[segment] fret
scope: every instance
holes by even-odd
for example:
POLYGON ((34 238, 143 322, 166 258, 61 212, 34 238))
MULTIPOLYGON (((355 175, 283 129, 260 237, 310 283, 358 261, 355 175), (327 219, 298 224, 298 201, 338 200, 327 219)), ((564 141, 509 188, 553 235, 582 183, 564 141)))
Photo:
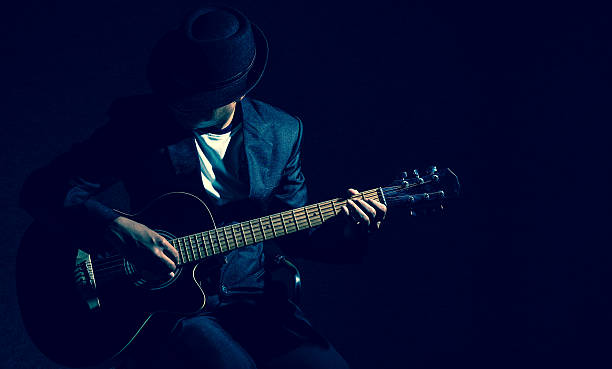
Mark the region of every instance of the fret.
POLYGON ((227 243, 226 241, 225 248, 224 250, 224 245, 222 244, 221 239, 219 236, 219 228, 215 228, 215 232, 217 239, 219 243, 219 247, 222 253, 227 251, 227 243))
POLYGON ((200 260, 201 258, 201 256, 198 245, 197 244, 197 240, 196 240, 194 235, 189 235, 190 243, 191 243, 194 254, 194 259, 196 260, 200 260))
POLYGON ((307 212, 305 207, 303 207, 298 210, 301 210, 303 213, 303 215, 299 215, 299 212, 298 214, 300 218, 300 220, 299 220, 302 224, 304 229, 305 228, 309 228, 310 225, 308 219, 307 212), (306 221, 305 223, 304 221, 304 217, 306 221))
POLYGON ((295 216, 294 212, 292 210, 287 212, 289 213, 287 214, 288 218, 289 225, 293 228, 292 229, 290 232, 296 232, 300 230, 299 227, 299 225, 295 216))
POLYGON ((380 186, 379 188, 376 189, 376 196, 377 194, 376 200, 381 202, 382 203, 386 205, 386 202, 383 190, 380 186))
POLYGON ((254 243, 258 242, 254 230, 252 223, 252 221, 249 221, 249 224, 251 233, 253 236, 254 243))
POLYGON ((184 236, 183 238, 185 245, 185 246, 188 250, 189 255, 190 254, 192 262, 193 261, 195 261, 195 256, 193 252, 193 249, 190 242, 189 236, 184 236))
POLYGON ((190 251, 190 249, 188 246, 186 237, 181 237, 180 239, 182 243, 186 253, 190 262, 193 261, 193 256, 190 251))
POLYGON ((215 228, 211 230, 213 233, 215 237, 217 249, 218 249, 218 253, 222 253, 223 251, 221 244, 221 241, 218 233, 218 229, 216 228, 215 228))
POLYGON ((303 214, 304 218, 302 221, 306 228, 310 228, 312 226, 310 221, 309 219, 308 212, 306 207, 303 207, 303 214), (305 219, 305 223, 304 221, 305 219))
POLYGON ((210 253, 209 256, 211 255, 215 255, 215 252, 212 240, 212 238, 209 231, 207 231, 203 233, 203 239, 205 240, 205 244, 210 253))
POLYGON ((170 241, 169 239, 170 244, 176 249, 179 254, 179 263, 182 263, 180 250, 178 248, 176 244, 175 239, 171 239, 170 241))
POLYGON ((236 229, 236 227, 240 227, 241 226, 237 224, 233 224, 235 225, 232 225, 232 234, 234 237, 234 242, 236 242, 236 247, 241 247, 245 245, 240 243, 240 238, 235 236, 237 232, 239 236, 240 234, 240 230, 236 229))
POLYGON ((293 220, 292 216, 293 212, 291 211, 286 211, 281 214, 281 219, 283 220, 283 224, 286 234, 297 232, 298 230, 296 222, 293 220), (285 214, 289 218, 285 219, 285 214))
POLYGON ((172 240, 172 243, 175 248, 176 248, 179 253, 179 258, 183 260, 181 260, 182 263, 186 262, 184 257, 183 254, 181 247, 180 249, 180 245, 178 242, 178 238, 176 238, 172 240))
POLYGON ((238 240, 236 237, 234 226, 235 225, 231 225, 230 227, 232 231, 232 235, 234 239, 236 249, 237 248, 239 247, 238 240))
POLYGON ((322 210, 321 209, 320 203, 318 203, 316 204, 319 214, 319 216, 321 220, 321 224, 324 223, 325 219, 324 219, 322 210))
POLYGON ((320 216, 320 214, 317 214, 318 212, 317 204, 315 204, 311 210, 312 210, 312 214, 314 218, 313 220, 313 224, 316 226, 322 224, 322 219, 320 216))
POLYGON ((262 232, 263 240, 266 240, 266 236, 265 231, 263 227, 262 220, 262 218, 258 218, 259 222, 259 226, 260 226, 262 232))
POLYGON ((195 235, 190 235, 190 238, 193 237, 193 241, 195 244, 196 249, 197 253, 197 260, 201 260, 202 258, 202 254, 200 249, 200 245, 198 243, 197 236, 195 235))
POLYGON ((200 259, 204 259, 207 255, 203 243, 200 232, 196 234, 194 234, 194 238, 195 238, 197 244, 198 250, 200 257, 200 259), (202 253, 202 249, 204 249, 204 253, 202 253))
POLYGON ((227 237, 226 228, 228 227, 222 227, 223 235, 225 239, 227 245, 227 249, 229 250, 233 249, 232 248, 227 237))
POLYGON ((179 245, 183 244, 182 245, 182 247, 187 257, 187 262, 188 262, 192 261, 188 251, 187 249, 183 238, 178 238, 179 245))
POLYGON ((209 237, 211 244, 212 251, 213 255, 217 253, 216 252, 214 246, 214 242, 211 234, 211 230, 210 230, 208 231, 207 232, 207 233, 209 237))
POLYGON ((177 250, 179 254, 179 263, 184 263, 184 259, 182 255, 182 252, 176 241, 176 239, 174 239, 170 241, 171 243, 177 250))
POLYGON ((245 246, 249 244, 246 238, 242 224, 243 223, 239 223, 237 226, 237 229, 238 233, 242 238, 242 246, 245 246))
POLYGON ((203 232, 201 234, 200 232, 200 237, 202 237, 202 242, 204 242, 204 250, 206 250, 206 256, 214 255, 215 253, 213 249, 212 248, 212 244, 207 244, 208 242, 208 238, 205 236, 209 233, 203 232))
POLYGON ((223 247, 222 241, 219 235, 219 230, 220 229, 216 228, 214 230, 220 252, 221 253, 225 251, 223 247))
POLYGON ((304 207, 305 212, 307 221, 308 223, 309 228, 312 228, 312 226, 309 216, 307 207, 304 207))
POLYGON ((281 214, 275 214, 271 220, 271 225, 273 229, 274 236, 276 237, 284 235, 282 227, 282 221, 279 220, 282 219, 278 216, 281 214))
MULTIPOLYGON (((287 227, 287 222, 285 222, 284 216, 284 212, 280 212, 282 213, 278 213, 278 214, 280 221, 280 226, 282 227, 282 231, 283 231, 285 235, 289 233, 290 232, 287 227)), ((290 223, 289 224, 290 226, 290 223)))
POLYGON ((192 257, 192 260, 195 261, 196 259, 195 254, 193 248, 191 244, 191 240, 190 240, 189 236, 185 236, 184 238, 186 246, 187 247, 189 248, 189 251, 192 257))
POLYGON ((288 234, 289 233, 286 226, 283 215, 283 213, 280 213, 280 216, 282 224, 285 234, 288 234))
POLYGON ((336 214, 333 201, 327 201, 325 207, 325 214, 326 220, 334 217, 336 214), (328 213, 331 212, 331 214, 328 213))
POLYGON ((232 231, 232 238, 234 239, 234 243, 236 246, 236 248, 239 248, 241 246, 239 240, 238 242, 238 237, 236 237, 236 225, 232 224, 230 227, 230 228, 232 231))
POLYGON ((244 245, 246 246, 248 244, 245 234, 243 226, 243 223, 242 222, 239 224, 241 233, 244 241, 244 245))
POLYGON ((199 233, 198 232, 197 237, 199 237, 198 242, 200 242, 204 252, 204 257, 207 257, 208 255, 208 251, 206 247, 206 243, 205 238, 204 238, 202 233, 199 233))
POLYGON ((323 221, 324 222, 328 220, 334 216, 331 213, 330 215, 330 210, 333 214, 333 210, 328 207, 328 205, 321 205, 320 210, 321 208, 321 213, 323 221))
POLYGON ((331 200, 329 201, 332 207, 332 208, 334 215, 336 215, 339 213, 336 213, 335 202, 334 200, 331 200))
POLYGON ((316 212, 316 211, 311 204, 307 208, 307 212, 309 220, 309 223, 311 227, 319 225, 318 223, 317 225, 316 212), (311 217, 314 217, 312 220, 311 217))
POLYGON ((275 239, 277 236, 276 232, 272 218, 271 214, 269 217, 268 215, 268 221, 270 222, 270 226, 272 229, 273 235, 275 239))
POLYGON ((192 240, 193 245, 194 244, 197 261, 202 259, 202 254, 200 248, 200 246, 197 239, 196 234, 193 234, 189 236, 192 240))
POLYGON ((191 256, 193 261, 195 261, 196 260, 193 248, 192 247, 190 238, 187 236, 183 238, 185 243, 186 248, 188 248, 188 254, 189 252, 191 256))
POLYGON ((298 222, 296 218, 295 211, 297 209, 292 209, 291 212, 292 216, 296 226, 297 231, 299 231, 300 230, 298 222))
POLYGON ((195 241, 196 245, 196 248, 198 252, 199 260, 203 259, 204 257, 204 255, 202 253, 201 244, 198 238, 198 234, 194 234, 193 237, 195 241))
POLYGON ((235 225, 228 225, 228 230, 230 233, 230 239, 232 239, 233 240, 234 248, 235 249, 239 248, 239 245, 235 235, 234 226, 235 225))
POLYGON ((178 248, 184 256, 185 262, 187 262, 189 261, 185 251, 182 246, 180 240, 180 238, 177 238, 176 240, 178 248))

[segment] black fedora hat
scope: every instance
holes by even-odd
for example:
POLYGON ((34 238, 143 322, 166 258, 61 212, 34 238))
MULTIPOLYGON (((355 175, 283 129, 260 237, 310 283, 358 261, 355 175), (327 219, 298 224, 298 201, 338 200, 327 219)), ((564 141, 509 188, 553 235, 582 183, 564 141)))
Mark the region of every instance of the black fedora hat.
POLYGON ((253 89, 263 74, 268 59, 268 44, 263 32, 238 10, 225 6, 204 6, 190 13, 177 29, 171 30, 156 43, 151 55, 147 71, 147 77, 154 92, 170 103, 187 99, 195 99, 199 108, 216 108, 237 100, 253 89))

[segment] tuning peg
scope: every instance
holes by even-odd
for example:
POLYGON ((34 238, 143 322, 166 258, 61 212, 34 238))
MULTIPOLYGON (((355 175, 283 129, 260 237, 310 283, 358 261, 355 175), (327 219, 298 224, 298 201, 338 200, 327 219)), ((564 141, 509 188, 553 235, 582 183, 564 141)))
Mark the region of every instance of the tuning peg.
POLYGON ((407 178, 408 176, 407 172, 404 171, 400 173, 400 178, 403 179, 407 178))
POLYGON ((437 174, 438 171, 436 166, 432 165, 427 168, 427 172, 430 176, 431 175, 437 174))
POLYGON ((414 177, 416 178, 420 178, 420 175, 418 169, 414 169, 413 172, 414 177))

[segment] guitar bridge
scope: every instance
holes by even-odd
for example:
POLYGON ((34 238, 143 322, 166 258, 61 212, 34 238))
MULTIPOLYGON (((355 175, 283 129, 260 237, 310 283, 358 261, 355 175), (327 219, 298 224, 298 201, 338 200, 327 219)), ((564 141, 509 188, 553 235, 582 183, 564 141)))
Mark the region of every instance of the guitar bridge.
POLYGON ((93 270, 90 254, 87 253, 79 249, 76 260, 76 265, 74 274, 76 287, 79 293, 90 310, 91 311, 96 311, 100 309, 100 302, 97 294, 95 276, 93 270))

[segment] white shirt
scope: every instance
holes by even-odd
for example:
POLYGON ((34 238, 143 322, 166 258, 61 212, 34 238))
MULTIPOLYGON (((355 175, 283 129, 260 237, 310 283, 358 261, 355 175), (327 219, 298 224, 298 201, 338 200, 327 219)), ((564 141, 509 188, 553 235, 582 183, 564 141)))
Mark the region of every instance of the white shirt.
POLYGON ((240 150, 244 141, 241 121, 236 126, 232 125, 230 131, 218 133, 207 133, 201 134, 195 133, 195 141, 200 163, 201 175, 203 185, 210 198, 219 206, 235 201, 244 199, 248 197, 249 189, 247 184, 238 180, 238 173, 240 166, 240 150))

